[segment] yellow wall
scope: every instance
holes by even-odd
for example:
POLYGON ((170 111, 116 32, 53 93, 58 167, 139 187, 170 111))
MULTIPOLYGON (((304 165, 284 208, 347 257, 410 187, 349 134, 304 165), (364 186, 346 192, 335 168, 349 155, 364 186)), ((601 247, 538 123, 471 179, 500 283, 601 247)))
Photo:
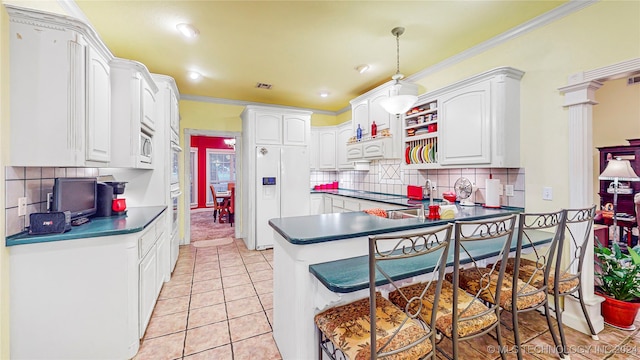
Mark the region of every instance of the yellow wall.
POLYGON ((594 201, 598 204, 600 199, 597 194, 599 190, 599 183, 598 179, 599 171, 599 153, 596 147, 623 145, 628 145, 627 139, 635 139, 640 138, 640 84, 627 86, 627 78, 623 78, 606 82, 596 93, 596 99, 599 104, 593 108, 593 164, 594 172, 593 177, 594 191, 594 201))
MULTIPOLYGON (((9 359, 9 266, 8 262, 9 258, 8 250, 5 245, 5 208, 3 199, 0 209, 0 237, 1 241, 0 248, 0 359, 9 359)), ((4 167, 8 159, 9 110, 8 106, 9 82, 8 76, 9 72, 8 56, 4 55, 0 57, 0 194, 5 194, 5 174, 4 167)), ((0 10, 0 54, 8 54, 8 19, 6 10, 3 6, 0 10)))
POLYGON ((568 166, 568 111, 562 107, 563 97, 557 89, 567 84, 567 77, 575 73, 605 66, 634 58, 640 57, 640 28, 636 18, 640 11, 640 2, 602 1, 529 33, 525 34, 466 60, 419 80, 426 91, 431 91, 456 81, 499 66, 509 66, 525 71, 521 84, 521 162, 526 174, 525 181, 525 205, 528 211, 550 211, 567 206, 569 181, 568 166), (543 201, 541 195, 543 186, 551 186, 553 190, 553 201, 543 201))

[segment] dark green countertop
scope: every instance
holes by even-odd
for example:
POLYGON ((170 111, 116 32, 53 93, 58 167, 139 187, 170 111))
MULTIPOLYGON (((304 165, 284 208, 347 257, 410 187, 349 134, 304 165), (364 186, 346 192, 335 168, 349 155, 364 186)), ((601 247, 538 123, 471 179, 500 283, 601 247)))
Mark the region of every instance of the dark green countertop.
MULTIPOLYGON (((310 265, 309 270, 327 289, 339 293, 347 293, 369 288, 368 255, 344 259, 310 265)), ((441 252, 433 253, 380 264, 393 280, 405 279, 432 272, 441 252)), ((476 260, 487 259, 498 255, 504 243, 504 237, 475 243, 469 242, 464 245, 476 260)), ((530 229, 527 233, 535 245, 547 243, 551 241, 553 233, 530 229)), ((383 285, 389 282, 378 272, 375 285, 383 285)), ((451 244, 447 261, 447 266, 453 265, 453 244, 451 244)), ((465 253, 461 253, 461 264, 469 263, 471 258, 465 253)), ((515 251, 517 240, 517 230, 512 237, 511 250, 515 251)))
POLYGON ((458 220, 471 220, 502 216, 522 212, 523 208, 503 207, 498 209, 486 208, 480 206, 466 207, 458 206, 458 213, 454 219, 442 220, 434 220, 413 218, 401 219, 389 219, 367 214, 363 212, 350 212, 270 219, 269 221, 270 226, 292 244, 303 245, 371 235, 410 230, 439 225, 458 220))
MULTIPOLYGON (((397 205, 404 206, 410 206, 422 203, 426 206, 425 207, 429 205, 429 199, 423 200, 416 200, 410 199, 405 196, 396 194, 389 194, 347 189, 332 189, 328 190, 311 190, 311 193, 336 195, 363 200, 373 201, 397 205)), ((438 204, 444 200, 435 198, 433 203, 438 204)))
POLYGON ((70 231, 60 234, 34 235, 30 235, 26 232, 10 236, 6 238, 6 246, 10 246, 37 243, 58 241, 125 234, 138 232, 142 230, 166 210, 166 206, 151 206, 147 207, 138 207, 128 208, 126 215, 110 217, 96 218, 91 218, 91 222, 78 226, 73 226, 70 231))

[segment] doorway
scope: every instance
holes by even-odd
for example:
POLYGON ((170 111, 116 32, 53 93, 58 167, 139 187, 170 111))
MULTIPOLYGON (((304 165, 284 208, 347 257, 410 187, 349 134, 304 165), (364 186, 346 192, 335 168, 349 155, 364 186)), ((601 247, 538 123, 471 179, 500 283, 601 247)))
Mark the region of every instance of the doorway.
POLYGON ((227 222, 222 224, 213 220, 213 198, 209 185, 213 186, 217 192, 226 193, 241 175, 241 134, 237 132, 227 132, 192 129, 185 129, 184 136, 185 147, 191 150, 185 154, 184 181, 190 186, 185 186, 186 192, 184 198, 186 211, 184 213, 184 233, 183 244, 189 244, 195 241, 203 240, 202 237, 230 237, 239 238, 241 233, 241 215, 240 201, 242 195, 239 186, 236 187, 235 198, 235 220, 233 226, 227 222), (199 233, 197 226, 203 226, 204 233, 199 233))

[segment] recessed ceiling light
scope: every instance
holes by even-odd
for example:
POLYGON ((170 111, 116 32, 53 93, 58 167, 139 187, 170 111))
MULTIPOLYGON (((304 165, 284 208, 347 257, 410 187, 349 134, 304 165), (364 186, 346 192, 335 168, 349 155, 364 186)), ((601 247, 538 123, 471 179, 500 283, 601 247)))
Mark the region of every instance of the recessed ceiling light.
POLYGON ((193 71, 188 71, 187 74, 190 79, 195 80, 199 80, 202 76, 199 72, 193 71))
POLYGON ((184 36, 188 38, 192 38, 197 36, 199 35, 199 31, 197 28, 190 24, 185 23, 181 23, 181 24, 176 25, 176 27, 184 36))
POLYGON ((366 64, 363 64, 356 67, 355 66, 355 70, 359 72, 361 74, 369 70, 370 66, 366 64))
POLYGON ((325 98, 329 96, 329 93, 327 92, 320 92, 320 97, 325 98))

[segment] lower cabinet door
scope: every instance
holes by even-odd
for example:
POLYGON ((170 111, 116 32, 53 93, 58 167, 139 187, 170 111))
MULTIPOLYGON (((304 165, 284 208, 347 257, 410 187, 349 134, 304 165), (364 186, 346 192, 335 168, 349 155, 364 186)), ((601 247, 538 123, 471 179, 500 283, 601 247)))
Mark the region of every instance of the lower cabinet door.
POLYGON ((139 268, 139 317, 139 338, 143 337, 153 311, 157 294, 156 289, 157 273, 157 260, 156 245, 154 245, 152 249, 146 254, 140 263, 139 268))

